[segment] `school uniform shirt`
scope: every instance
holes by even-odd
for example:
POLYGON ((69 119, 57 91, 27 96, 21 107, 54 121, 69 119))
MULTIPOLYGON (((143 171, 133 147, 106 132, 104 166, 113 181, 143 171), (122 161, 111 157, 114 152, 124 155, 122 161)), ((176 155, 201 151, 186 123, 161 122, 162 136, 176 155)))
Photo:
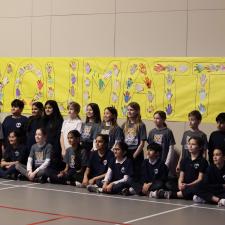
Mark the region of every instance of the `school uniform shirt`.
POLYGON ((98 151, 92 151, 89 159, 88 166, 86 167, 90 168, 91 177, 95 177, 103 174, 107 172, 108 166, 111 161, 114 157, 114 153, 113 155, 112 151, 109 150, 105 152, 105 154, 101 157, 99 156, 98 151))
POLYGON ((210 163, 213 163, 213 151, 215 148, 224 149, 225 149, 225 131, 221 131, 217 130, 219 131, 215 131, 211 133, 209 140, 208 150, 209 158, 210 163))
POLYGON ((112 148, 116 142, 120 142, 124 140, 123 130, 118 126, 113 127, 111 126, 106 126, 103 122, 99 128, 99 129, 98 133, 106 135, 110 136, 109 137, 108 149, 111 150, 112 150, 112 148))
POLYGON ((162 146, 161 158, 164 163, 166 161, 169 150, 169 146, 177 144, 176 143, 172 132, 169 128, 165 127, 161 129, 159 129, 155 128, 150 131, 148 137, 148 141, 147 139, 148 144, 150 144, 154 142, 162 146))
POLYGON ((190 156, 190 154, 188 150, 188 142, 191 137, 195 136, 200 137, 203 141, 203 147, 205 151, 206 149, 207 151, 208 147, 207 137, 205 133, 199 130, 197 131, 188 130, 184 132, 181 143, 182 147, 182 159, 188 157, 186 156, 190 156))
POLYGON ((81 142, 83 147, 88 151, 90 151, 92 149, 93 145, 93 141, 96 137, 97 133, 99 129, 100 124, 99 123, 95 123, 90 122, 86 123, 83 123, 81 129, 81 142))
POLYGON ((131 178, 133 175, 133 164, 130 158, 124 157, 122 161, 117 161, 119 160, 115 159, 109 163, 109 167, 105 178, 104 181, 112 182, 115 184, 117 184, 123 182, 127 182, 129 178, 131 178))
POLYGON ((142 164, 142 182, 145 183, 151 183, 157 180, 166 181, 167 179, 168 173, 168 169, 166 165, 159 158, 152 162, 148 159, 145 159, 142 164))
POLYGON ((19 146, 14 149, 14 148, 11 147, 13 146, 7 146, 3 155, 3 160, 7 162, 13 162, 17 161, 23 164, 26 164, 27 159, 27 155, 26 152, 27 154, 26 146, 22 145, 19 145, 19 146))
POLYGON ((191 157, 188 157, 182 160, 181 159, 180 170, 184 172, 184 183, 190 183, 194 181, 198 178, 200 172, 203 173, 205 173, 208 166, 208 162, 202 156, 198 156, 195 160, 192 160, 191 157))
POLYGON ((71 147, 70 146, 67 150, 66 148, 66 153, 64 157, 64 162, 68 165, 70 169, 76 169, 74 170, 78 171, 87 166, 87 157, 86 150, 81 148, 81 146, 78 146, 78 148, 76 150, 71 147))
POLYGON ((140 129, 136 129, 136 124, 130 123, 128 123, 128 126, 125 131, 125 124, 122 125, 122 127, 124 134, 124 141, 128 146, 128 150, 134 152, 138 147, 139 146, 141 141, 145 141, 147 138, 146 126, 145 125, 143 122, 141 122, 139 128, 140 129))
POLYGON ((2 125, 3 135, 5 139, 4 144, 8 144, 8 142, 7 138, 10 132, 15 131, 19 131, 25 138, 25 127, 28 120, 28 118, 22 115, 18 118, 15 118, 11 115, 5 118, 2 125))
POLYGON ((62 127, 61 131, 63 135, 64 144, 65 148, 66 149, 70 147, 71 147, 69 143, 68 142, 67 136, 70 131, 72 130, 76 130, 80 132, 81 132, 82 121, 80 119, 76 118, 77 119, 67 119, 63 121, 62 127))
POLYGON ((42 167, 39 169, 46 169, 50 162, 50 158, 52 149, 52 145, 47 143, 42 146, 37 145, 39 144, 34 144, 31 148, 30 154, 28 158, 27 167, 27 171, 33 168, 37 169, 35 168, 42 167), (44 166, 41 165, 45 164, 44 165, 44 166))
POLYGON ((223 185, 225 184, 225 164, 222 169, 217 168, 215 165, 210 165, 207 170, 206 173, 204 180, 204 183, 215 189, 220 190, 220 189, 224 189, 223 185))

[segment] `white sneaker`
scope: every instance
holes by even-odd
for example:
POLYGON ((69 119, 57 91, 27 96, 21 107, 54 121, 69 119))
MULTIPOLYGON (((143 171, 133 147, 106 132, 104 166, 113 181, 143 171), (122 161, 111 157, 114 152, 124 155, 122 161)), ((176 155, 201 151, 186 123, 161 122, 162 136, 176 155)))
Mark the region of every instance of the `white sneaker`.
POLYGON ((206 201, 200 197, 196 195, 194 195, 193 198, 194 203, 202 204, 206 203, 206 201))
POLYGON ((135 195, 136 193, 133 187, 130 187, 129 190, 130 195, 135 195))
POLYGON ((85 186, 81 183, 77 181, 75 181, 75 186, 78 188, 84 188, 85 186))
POLYGON ((157 198, 157 190, 155 191, 150 191, 149 196, 149 198, 157 198))
POLYGON ((218 201, 218 206, 221 207, 221 206, 225 206, 225 199, 220 199, 219 203, 218 201))
POLYGON ((87 189, 89 192, 99 193, 99 189, 97 185, 89 185, 88 184, 87 189))

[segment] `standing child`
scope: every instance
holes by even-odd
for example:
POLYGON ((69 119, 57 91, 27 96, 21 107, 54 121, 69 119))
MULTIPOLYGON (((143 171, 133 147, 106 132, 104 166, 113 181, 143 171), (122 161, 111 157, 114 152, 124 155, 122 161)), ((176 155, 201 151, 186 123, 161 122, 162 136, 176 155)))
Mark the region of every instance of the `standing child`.
POLYGON ((117 122, 117 118, 118 114, 116 108, 114 107, 106 107, 104 111, 104 118, 102 123, 99 129, 99 131, 98 133, 104 134, 109 136, 109 145, 108 147, 111 151, 115 143, 123 141, 124 137, 123 138, 123 133, 122 129, 118 126, 117 122))
POLYGON ((213 154, 213 164, 208 167, 204 180, 198 187, 198 189, 196 193, 198 195, 194 195, 193 199, 195 203, 203 203, 207 202, 215 204, 218 204, 218 206, 225 206, 225 150, 223 149, 214 149, 213 154))
POLYGON ((101 123, 100 109, 99 108, 98 104, 94 103, 89 103, 86 108, 86 119, 85 123, 82 124, 81 133, 81 143, 84 148, 87 152, 89 157, 90 152, 93 148, 93 142, 98 132, 99 127, 101 123))
POLYGON ((223 112, 219 114, 218 114, 217 118, 216 116, 217 128, 218 130, 211 133, 209 140, 209 144, 208 149, 209 160, 210 164, 213 164, 213 151, 215 148, 224 149, 225 149, 225 113, 223 112))
POLYGON ((131 186, 131 182, 133 173, 132 160, 126 157, 128 156, 125 156, 127 149, 127 145, 122 142, 118 142, 114 145, 113 150, 115 158, 109 165, 107 172, 104 179, 102 183, 99 184, 99 186, 92 185, 88 185, 87 188, 90 192, 102 192, 110 194, 116 194, 125 192, 125 189, 128 193, 131 186))
POLYGON ((164 162, 161 161, 160 156, 162 149, 162 148, 159 144, 155 143, 151 143, 151 144, 147 146, 147 159, 145 159, 142 165, 142 188, 141 193, 148 196, 153 191, 157 191, 157 190, 165 188, 165 184, 167 180, 168 173, 168 169, 164 162))
MULTIPOLYGON (((11 102, 11 112, 12 114, 6 117, 3 122, 2 127, 3 131, 3 135, 4 137, 8 137, 9 133, 12 131, 19 131, 21 134, 21 140, 24 144, 25 142, 25 127, 28 120, 28 118, 22 115, 21 114, 23 110, 24 106, 24 102, 18 99, 16 99, 11 102)), ((4 149, 7 145, 9 140, 5 139, 4 144, 4 149)))
POLYGON ((207 137, 205 133, 203 131, 199 130, 199 124, 201 123, 202 117, 201 113, 197 110, 193 110, 195 111, 191 111, 188 115, 189 124, 190 130, 185 131, 183 135, 181 143, 182 147, 182 150, 180 154, 179 160, 177 166, 176 171, 179 172, 180 168, 180 164, 181 160, 187 157, 187 156, 191 156, 189 155, 188 146, 188 140, 193 136, 198 136, 203 139, 204 145, 203 143, 204 152, 203 156, 206 156, 206 152, 208 147, 207 137))
POLYGON ((188 145, 190 156, 182 160, 180 166, 180 173, 178 183, 179 192, 159 190, 151 197, 166 198, 183 198, 189 200, 191 200, 196 192, 198 184, 202 181, 205 173, 208 166, 208 164, 206 160, 202 155, 203 151, 203 142, 201 138, 192 136, 189 140, 188 145))
POLYGON ((35 136, 36 144, 34 144, 31 148, 27 163, 27 167, 22 164, 20 164, 20 163, 16 165, 16 169, 23 175, 27 177, 30 181, 36 181, 36 179, 41 182, 45 182, 47 177, 46 176, 46 168, 49 166, 50 162, 50 156, 52 149, 52 145, 46 142, 47 138, 47 134, 45 130, 42 128, 40 128, 36 130, 35 136))
POLYGON ((65 184, 69 183, 75 185, 73 184, 78 184, 80 185, 83 179, 84 172, 86 168, 87 164, 87 158, 86 151, 80 147, 80 134, 78 130, 70 130, 67 136, 70 147, 66 149, 66 153, 64 157, 64 161, 66 165, 65 169, 59 172, 57 170, 47 169, 48 170, 47 175, 52 183, 58 183, 65 184))
POLYGON ((107 171, 109 162, 114 158, 112 151, 108 151, 108 136, 106 135, 98 134, 96 137, 96 146, 97 150, 92 152, 91 152, 88 164, 84 174, 83 183, 82 181, 83 186, 92 185, 101 183, 107 171))
POLYGON ((145 142, 147 137, 146 132, 146 127, 144 123, 142 122, 141 118, 140 109, 140 105, 136 102, 132 102, 128 104, 127 111, 127 118, 126 122, 122 125, 123 133, 124 131, 125 142, 128 146, 127 157, 133 160, 134 176, 134 180, 135 182, 140 180, 141 174, 141 166, 144 159, 144 154, 143 150, 145 142))
POLYGON ((67 148, 71 147, 68 141, 67 136, 68 138, 68 133, 72 130, 78 130, 80 133, 81 131, 82 122, 79 116, 80 109, 80 105, 78 103, 74 102, 70 102, 67 107, 68 111, 69 118, 63 121, 61 132, 60 142, 62 151, 62 156, 64 156, 67 148))
POLYGON ((17 131, 13 131, 9 133, 8 140, 9 143, 6 148, 1 161, 0 176, 0 177, 5 178, 10 178, 14 179, 17 177, 18 173, 15 167, 17 163, 20 163, 25 164, 27 160, 26 154, 27 152, 26 147, 25 145, 20 143, 21 134, 17 131))
POLYGON ((176 165, 174 165, 174 158, 175 152, 174 147, 175 143, 176 145, 173 133, 167 126, 166 122, 165 124, 166 118, 166 113, 163 111, 156 111, 154 114, 154 123, 156 127, 149 132, 148 139, 148 144, 155 143, 156 143, 162 146, 161 159, 166 165, 169 168, 170 174, 174 175, 175 173, 175 169, 176 165))
POLYGON ((40 102, 34 102, 32 105, 32 114, 28 119, 28 121, 26 127, 26 133, 27 149, 30 151, 32 145, 36 143, 35 138, 35 133, 37 129, 41 127, 41 122, 44 110, 44 107, 42 103, 40 102))

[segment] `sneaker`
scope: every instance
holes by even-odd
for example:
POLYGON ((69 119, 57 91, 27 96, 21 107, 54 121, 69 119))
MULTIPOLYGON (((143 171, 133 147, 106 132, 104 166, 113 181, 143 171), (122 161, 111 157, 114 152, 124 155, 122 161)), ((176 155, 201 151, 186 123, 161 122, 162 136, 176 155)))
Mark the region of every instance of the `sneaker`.
POLYGON ((165 191, 164 196, 165 199, 170 199, 172 194, 172 191, 165 191))
POLYGON ((149 198, 158 198, 157 194, 157 190, 155 191, 150 191, 149 196, 149 198))
POLYGON ((81 182, 75 181, 75 186, 78 188, 84 188, 85 187, 81 182))
POLYGON ((99 193, 99 189, 97 185, 89 185, 88 184, 87 189, 89 192, 99 193))
POLYGON ((136 193, 133 187, 131 187, 127 190, 129 190, 129 194, 131 195, 135 195, 136 193))
POLYGON ((193 198, 194 203, 203 204, 206 202, 205 200, 200 197, 196 195, 194 195, 193 198))
POLYGON ((218 201, 218 206, 221 207, 221 206, 225 206, 225 199, 220 199, 219 203, 218 201))
POLYGON ((156 194, 156 198, 163 199, 170 199, 172 194, 172 191, 166 191, 163 189, 161 189, 157 191, 156 194))
POLYGON ((127 188, 123 188, 121 192, 122 195, 127 196, 130 194, 129 191, 129 189, 127 188))

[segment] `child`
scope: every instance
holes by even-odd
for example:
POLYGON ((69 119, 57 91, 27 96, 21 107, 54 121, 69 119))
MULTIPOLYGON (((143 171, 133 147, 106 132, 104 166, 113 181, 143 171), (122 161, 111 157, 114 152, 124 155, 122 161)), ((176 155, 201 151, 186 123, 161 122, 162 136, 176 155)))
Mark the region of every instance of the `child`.
POLYGON ((225 150, 223 149, 214 149, 213 154, 213 160, 214 164, 210 165, 207 170, 206 175, 203 182, 197 187, 199 187, 197 192, 195 193, 198 195, 194 195, 193 199, 195 203, 202 203, 207 202, 215 204, 218 204, 218 206, 225 206, 225 150))
POLYGON ((140 180, 141 174, 141 167, 142 163, 144 160, 144 155, 143 150, 145 142, 147 137, 146 132, 146 127, 144 123, 142 122, 140 112, 140 106, 137 102, 132 102, 128 104, 127 111, 127 118, 126 122, 122 125, 123 133, 124 131, 125 142, 128 146, 128 149, 127 154, 128 158, 132 159, 134 168, 134 181, 137 182, 140 180))
POLYGON ((21 134, 17 131, 13 131, 9 133, 8 140, 9 143, 6 148, 1 161, 0 176, 0 177, 5 178, 9 178, 16 179, 18 173, 15 167, 17 163, 20 163, 25 164, 27 160, 26 153, 27 153, 26 146, 20 143, 21 134))
POLYGON ((67 136, 70 130, 78 130, 80 133, 81 131, 82 122, 79 116, 80 109, 80 105, 78 103, 74 102, 70 102, 67 107, 68 111, 69 118, 65 120, 64 121, 62 125, 60 141, 62 152, 62 156, 64 156, 67 148, 71 147, 69 143, 68 142, 67 136))
POLYGON ((46 142, 47 138, 47 132, 42 128, 40 128, 36 130, 35 136, 36 144, 34 144, 31 148, 27 163, 27 167, 22 164, 18 163, 16 166, 16 168, 21 174, 25 176, 31 181, 36 181, 45 182, 47 178, 46 175, 46 168, 49 166, 50 162, 50 156, 52 149, 52 145, 46 142))
POLYGON ((87 164, 87 158, 86 151, 80 147, 80 135, 79 131, 75 130, 73 130, 68 132, 68 142, 71 147, 70 147, 66 149, 66 153, 64 157, 64 161, 66 165, 65 169, 59 172, 59 174, 57 170, 46 169, 48 170, 47 175, 48 176, 51 183, 58 183, 65 184, 69 183, 75 185, 73 184, 78 184, 80 185, 83 179, 84 172, 86 168, 87 164))
POLYGON ((181 160, 189 156, 188 145, 188 140, 189 140, 191 136, 197 136, 201 137, 204 143, 204 156, 206 156, 206 151, 208 147, 207 137, 205 133, 203 131, 199 130, 199 124, 201 123, 202 117, 201 113, 199 111, 195 110, 193 111, 191 111, 188 115, 189 124, 190 130, 185 131, 183 135, 181 143, 182 147, 182 151, 181 151, 176 171, 179 172, 180 168, 180 164, 181 160))
POLYGON ((213 151, 215 148, 224 149, 225 149, 225 113, 223 112, 216 117, 217 127, 218 130, 211 133, 209 140, 209 144, 208 149, 209 161, 211 165, 213 162, 213 151))
POLYGON ((81 133, 81 143, 84 148, 87 152, 89 157, 90 152, 93 148, 93 142, 95 138, 99 128, 101 121, 100 111, 99 106, 95 103, 89 103, 86 108, 86 119, 85 123, 82 124, 81 133))
POLYGON ((143 184, 141 192, 144 196, 145 195, 149 196, 149 193, 164 188, 167 180, 168 170, 167 166, 161 161, 160 156, 162 149, 160 145, 156 143, 153 143, 147 146, 147 159, 145 159, 142 165, 142 184, 143 184))
POLYGON ((104 179, 102 183, 99 184, 99 186, 92 185, 88 185, 87 188, 90 192, 102 192, 110 194, 116 194, 125 192, 125 190, 129 190, 133 173, 132 162, 125 154, 127 150, 127 145, 122 142, 118 142, 114 145, 113 150, 115 158, 109 165, 107 172, 104 179))
POLYGON ((62 160, 60 143, 61 127, 62 129, 63 118, 60 112, 57 102, 53 100, 46 101, 44 108, 45 106, 44 115, 42 121, 42 126, 47 133, 47 138, 46 142, 52 145, 53 150, 51 153, 51 167, 56 169, 58 167, 59 171, 65 168, 65 165, 62 160))
POLYGON ((180 164, 180 173, 178 183, 179 192, 159 190, 155 194, 150 197, 167 198, 183 198, 189 200, 191 200, 196 192, 197 188, 197 185, 202 181, 207 168, 208 164, 205 158, 204 159, 202 155, 203 149, 203 142, 201 138, 197 136, 193 136, 189 139, 188 146, 190 156, 182 160, 180 164))
POLYGON ((28 121, 26 127, 26 137, 27 149, 30 150, 32 145, 36 143, 35 138, 35 133, 38 128, 40 128, 41 124, 41 120, 43 115, 44 109, 44 107, 42 103, 40 102, 34 102, 32 105, 32 114, 28 119, 28 121))
POLYGON ((88 164, 84 174, 83 182, 82 183, 85 187, 90 184, 92 185, 101 183, 107 171, 109 162, 114 158, 112 151, 109 151, 107 147, 108 145, 108 136, 106 135, 98 134, 96 138, 96 145, 97 151, 93 151, 90 156, 88 164))
POLYGON ((174 175, 175 173, 175 166, 173 162, 175 153, 174 147, 175 143, 176 145, 173 133, 167 126, 166 122, 165 124, 166 118, 166 113, 163 111, 156 111, 154 114, 154 122, 156 127, 149 132, 148 139, 148 144, 150 144, 154 142, 162 146, 161 159, 166 165, 169 168, 170 174, 174 175))
MULTIPOLYGON (((8 137, 10 132, 13 131, 18 131, 22 133, 21 140, 24 144, 25 142, 25 126, 28 120, 26 116, 21 115, 22 112, 24 107, 24 102, 18 99, 16 99, 11 102, 11 115, 6 117, 3 122, 2 127, 3 131, 3 135, 4 137, 8 137)), ((8 141, 9 140, 5 139, 4 144, 4 148, 6 148, 8 141)))
POLYGON ((117 118, 118 114, 116 108, 112 107, 106 107, 104 111, 104 118, 103 122, 100 127, 98 133, 104 134, 109 136, 109 147, 108 145, 109 150, 112 150, 113 147, 116 142, 120 142, 123 141, 123 133, 122 129, 118 126, 117 122, 117 118))

